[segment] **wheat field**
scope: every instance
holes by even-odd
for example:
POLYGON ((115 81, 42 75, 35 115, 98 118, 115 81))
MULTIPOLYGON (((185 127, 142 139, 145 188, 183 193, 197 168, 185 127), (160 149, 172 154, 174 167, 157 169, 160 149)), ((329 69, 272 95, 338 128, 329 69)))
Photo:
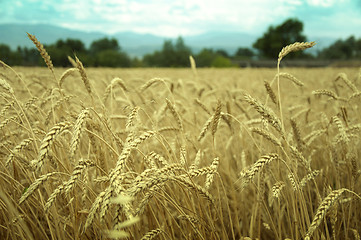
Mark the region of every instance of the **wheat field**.
MULTIPOLYGON (((74 68, 64 69, 53 67, 50 56, 34 36, 30 35, 49 68, 10 67, 1 61, 0 80, 0 139, 0 239, 249 239, 360 239, 361 227, 360 137, 361 123, 361 75, 359 69, 345 68, 301 69, 297 68, 253 69, 197 69, 194 59, 190 58, 192 67, 188 69, 86 69, 78 58, 70 58, 74 68)), ((278 64, 289 52, 311 47, 314 43, 289 45, 280 52, 278 64)))

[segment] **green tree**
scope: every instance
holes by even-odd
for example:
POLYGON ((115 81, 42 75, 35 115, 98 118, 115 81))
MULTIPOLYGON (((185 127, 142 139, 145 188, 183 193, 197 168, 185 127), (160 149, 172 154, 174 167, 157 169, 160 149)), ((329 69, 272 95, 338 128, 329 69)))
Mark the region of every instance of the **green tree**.
POLYGON ((240 49, 239 47, 234 55, 234 58, 239 59, 250 59, 256 54, 249 48, 240 47, 240 49))
POLYGON ((115 67, 131 67, 131 61, 128 55, 124 52, 122 50, 117 40, 113 38, 111 39, 103 38, 92 42, 89 51, 91 56, 94 61, 94 66, 115 67))
POLYGON ((222 49, 218 49, 217 51, 216 49, 216 54, 222 56, 226 58, 230 58, 229 54, 224 50, 222 49))
MULTIPOLYGON (((263 34, 263 36, 256 40, 256 41, 252 46, 259 51, 261 58, 277 59, 278 54, 283 47, 296 42, 302 42, 306 41, 306 36, 302 34, 303 28, 303 23, 296 19, 291 18, 287 20, 280 25, 275 27, 271 25, 268 29, 268 31, 263 34)), ((301 51, 300 52, 296 52, 289 55, 288 58, 307 56, 301 51)))
POLYGON ((131 65, 131 61, 129 57, 124 53, 111 50, 106 50, 99 52, 97 55, 97 64, 98 66, 111 67, 130 67, 131 65))
POLYGON ((228 55, 225 51, 221 50, 214 51, 213 49, 208 48, 204 48, 195 56, 195 60, 197 65, 197 67, 231 67, 235 66, 233 65, 231 60, 228 56, 228 55))
POLYGON ((209 67, 211 66, 213 61, 216 57, 217 55, 213 50, 213 49, 208 48, 204 48, 195 56, 195 60, 197 65, 197 67, 209 67))
POLYGON ((91 54, 95 55, 100 52, 105 50, 109 50, 116 51, 116 52, 121 51, 121 49, 119 45, 117 40, 114 38, 110 39, 106 38, 103 38, 92 42, 89 50, 91 54))
POLYGON ((159 67, 185 67, 189 66, 189 57, 192 53, 189 47, 186 46, 182 37, 177 37, 175 44, 170 40, 164 41, 161 51, 155 51, 154 53, 145 55, 143 58, 144 63, 146 66, 159 67))
POLYGON ((359 59, 361 56, 361 39, 355 39, 355 36, 351 36, 345 40, 340 39, 336 41, 332 44, 329 47, 325 48, 319 52, 318 57, 322 59, 340 60, 344 60, 359 59))
POLYGON ((84 43, 80 40, 76 39, 66 39, 65 41, 60 39, 54 44, 46 45, 45 47, 49 54, 51 58, 54 65, 57 66, 67 67, 71 65, 68 60, 68 56, 73 56, 74 54, 78 56, 81 60, 84 65, 88 66, 93 65, 91 60, 88 56, 88 52, 85 47, 84 43))
POLYGON ((191 49, 187 46, 186 46, 184 41, 182 37, 179 36, 176 41, 175 46, 176 60, 173 64, 177 67, 185 67, 189 66, 189 56, 192 55, 191 49))
POLYGON ((42 61, 41 57, 39 54, 38 50, 34 48, 30 48, 30 49, 26 47, 18 47, 16 53, 21 57, 22 61, 22 63, 20 64, 27 66, 33 66, 40 65, 44 64, 44 61, 42 61))
POLYGON ((9 46, 4 44, 0 44, 0 59, 10 65, 22 65, 22 59, 20 54, 16 52, 13 52, 9 46))
POLYGON ((232 64, 232 63, 230 59, 225 57, 221 55, 217 55, 213 60, 211 64, 211 67, 221 68, 228 67, 233 67, 236 65, 232 64))

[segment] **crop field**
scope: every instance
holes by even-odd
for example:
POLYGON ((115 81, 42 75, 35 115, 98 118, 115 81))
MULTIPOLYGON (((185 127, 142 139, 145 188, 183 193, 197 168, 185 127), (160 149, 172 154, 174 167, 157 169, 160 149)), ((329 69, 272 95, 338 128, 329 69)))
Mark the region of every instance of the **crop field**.
POLYGON ((253 239, 360 239, 361 229, 360 133, 361 129, 361 76, 358 68, 324 68, 310 69, 290 68, 258 69, 197 69, 192 58, 190 69, 122 69, 84 68, 80 59, 70 59, 74 68, 65 69, 53 67, 44 49, 38 44, 48 68, 11 67, 0 61, 0 239, 253 239))

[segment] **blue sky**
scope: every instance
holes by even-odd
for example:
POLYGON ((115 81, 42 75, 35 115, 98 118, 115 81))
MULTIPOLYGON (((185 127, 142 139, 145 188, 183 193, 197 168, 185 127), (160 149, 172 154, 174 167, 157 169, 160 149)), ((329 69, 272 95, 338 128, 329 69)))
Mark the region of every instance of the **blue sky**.
POLYGON ((143 0, 49 0, 0 0, 0 23, 46 23, 74 29, 90 31, 99 31, 111 34, 122 31, 133 31, 141 33, 149 33, 169 37, 193 35, 209 31, 232 31, 243 32, 255 35, 260 35, 271 25, 279 24, 289 17, 296 17, 304 23, 304 33, 308 36, 316 36, 338 38, 345 38, 351 35, 361 37, 361 0, 221 0, 155 0, 151 1, 143 0))

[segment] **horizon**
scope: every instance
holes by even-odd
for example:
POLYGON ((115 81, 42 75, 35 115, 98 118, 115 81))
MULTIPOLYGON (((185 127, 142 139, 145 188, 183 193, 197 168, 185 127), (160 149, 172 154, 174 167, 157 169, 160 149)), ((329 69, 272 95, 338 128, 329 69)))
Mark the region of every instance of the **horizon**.
POLYGON ((275 26, 290 18, 296 18, 304 23, 304 35, 314 37, 345 38, 351 35, 361 37, 359 30, 361 26, 361 1, 355 0, 293 0, 289 1, 283 0, 276 1, 256 0, 251 3, 246 1, 227 0, 221 3, 214 1, 200 1, 194 2, 189 0, 175 1, 169 4, 164 0, 153 2, 141 0, 131 2, 126 0, 119 1, 111 0, 106 1, 94 0, 89 1, 81 0, 72 5, 70 0, 48 1, 32 0, 18 1, 2 0, 0 4, 0 24, 49 24, 74 30, 79 30, 89 32, 97 32, 109 35, 113 35, 120 32, 132 32, 144 34, 150 34, 166 38, 174 38, 178 36, 187 37, 210 32, 237 32, 257 36, 261 36, 271 25, 275 26))

